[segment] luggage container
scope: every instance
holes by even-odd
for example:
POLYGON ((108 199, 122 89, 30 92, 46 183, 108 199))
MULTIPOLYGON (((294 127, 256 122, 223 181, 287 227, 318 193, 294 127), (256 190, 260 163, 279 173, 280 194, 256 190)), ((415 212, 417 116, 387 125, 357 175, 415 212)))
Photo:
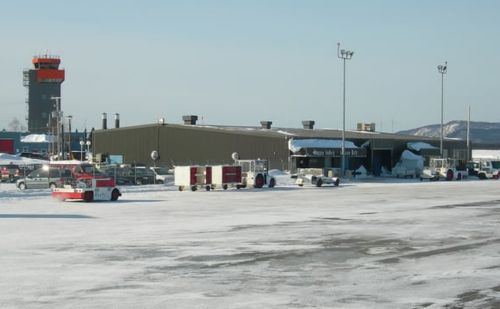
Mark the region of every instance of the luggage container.
POLYGON ((185 188, 189 188, 193 191, 195 191, 199 188, 205 188, 208 192, 211 188, 212 180, 212 168, 209 166, 175 166, 174 172, 175 182, 175 186, 178 186, 179 191, 183 191, 185 188))
POLYGON ((212 189, 221 188, 225 190, 230 186, 235 186, 238 190, 241 186, 242 182, 242 175, 241 166, 227 165, 219 165, 217 166, 212 166, 212 189))

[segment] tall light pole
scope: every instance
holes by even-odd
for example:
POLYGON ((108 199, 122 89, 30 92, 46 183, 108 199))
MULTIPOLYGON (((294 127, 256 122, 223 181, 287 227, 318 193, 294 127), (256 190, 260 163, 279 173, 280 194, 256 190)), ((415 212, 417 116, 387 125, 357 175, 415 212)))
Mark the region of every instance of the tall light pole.
POLYGON ((471 112, 471 108, 469 105, 468 109, 467 126, 467 137, 466 135, 467 143, 467 162, 471 160, 471 156, 470 141, 470 122, 471 112))
POLYGON ((57 155, 58 159, 62 159, 60 157, 61 150, 62 152, 62 147, 64 147, 64 140, 61 141, 62 137, 62 131, 60 126, 61 124, 62 119, 61 104, 61 97, 58 97, 54 96, 50 98, 55 101, 55 112, 53 112, 53 117, 51 117, 56 119, 56 125, 55 129, 56 139, 57 155))
POLYGON ((91 158, 92 158, 90 155, 90 149, 91 141, 89 140, 87 140, 85 144, 86 144, 86 150, 88 158, 88 161, 91 162, 92 162, 91 158))
POLYGON ((83 161, 83 147, 85 144, 85 143, 81 138, 79 142, 80 146, 80 161, 83 161))
POLYGON ((447 62, 446 60, 444 65, 437 65, 438 71, 441 75, 441 117, 440 138, 440 155, 442 159, 443 157, 443 138, 444 140, 443 123, 444 103, 444 76, 447 72, 447 62))
POLYGON ((343 177, 345 174, 345 102, 346 84, 345 80, 346 70, 346 60, 350 60, 355 52, 347 50, 341 49, 340 48, 340 43, 337 43, 337 54, 338 58, 343 60, 343 122, 342 135, 341 158, 341 176, 343 177))
POLYGON ((72 130, 71 125, 72 119, 72 115, 65 116, 68 121, 68 147, 69 159, 73 158, 72 157, 72 148, 71 150, 72 145, 71 130, 72 130))

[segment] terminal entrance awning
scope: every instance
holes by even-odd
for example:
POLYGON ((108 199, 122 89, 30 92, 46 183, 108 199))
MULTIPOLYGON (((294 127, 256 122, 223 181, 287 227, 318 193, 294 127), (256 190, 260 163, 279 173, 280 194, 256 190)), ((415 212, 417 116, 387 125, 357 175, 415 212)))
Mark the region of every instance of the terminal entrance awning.
MULTIPOLYGON (((342 140, 316 139, 290 139, 288 145, 289 149, 292 153, 293 156, 324 157, 341 157, 342 153, 342 140)), ((344 145, 345 149, 345 155, 351 157, 366 157, 366 149, 358 147, 352 141, 345 141, 344 145)))

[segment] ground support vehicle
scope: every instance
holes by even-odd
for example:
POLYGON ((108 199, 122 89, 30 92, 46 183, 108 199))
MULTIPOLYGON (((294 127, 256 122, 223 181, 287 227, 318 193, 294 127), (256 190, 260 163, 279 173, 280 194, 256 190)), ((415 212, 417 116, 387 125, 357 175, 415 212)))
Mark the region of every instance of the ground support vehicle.
POLYGON ((424 169, 420 176, 420 180, 429 179, 427 180, 434 181, 444 179, 448 181, 457 180, 461 180, 467 177, 468 172, 465 170, 458 169, 456 164, 453 159, 445 158, 431 158, 430 161, 429 166, 424 168, 424 169))
POLYGON ((236 166, 241 166, 242 181, 240 187, 244 187, 251 186, 255 188, 261 188, 267 185, 270 189, 276 185, 276 179, 268 173, 269 169, 269 165, 267 160, 258 159, 256 160, 240 160, 238 159, 234 161, 236 166))
POLYGON ((116 186, 113 178, 94 178, 92 179, 80 179, 71 184, 66 184, 61 188, 54 188, 52 191, 52 196, 57 199, 62 200, 82 200, 86 202, 99 201, 116 201, 122 194, 116 186))
POLYGON ((305 184, 309 183, 318 187, 320 187, 325 184, 331 184, 335 186, 339 186, 340 182, 340 178, 336 177, 325 176, 324 170, 320 168, 306 168, 302 169, 297 169, 297 176, 296 183, 298 186, 302 186, 305 184))
POLYGON ((218 165, 216 166, 212 166, 212 189, 221 188, 225 190, 229 187, 235 186, 238 190, 241 186, 242 182, 242 171, 241 166, 237 165, 236 166, 232 165, 218 165))
POLYGON ((478 166, 477 175, 481 180, 490 179, 498 179, 500 175, 500 161, 484 160, 480 160, 478 166))
POLYGON ((208 192, 211 188, 212 182, 212 168, 209 166, 175 166, 174 170, 175 186, 178 186, 179 191, 183 191, 185 188, 189 188, 193 191, 195 191, 199 188, 205 188, 208 192))

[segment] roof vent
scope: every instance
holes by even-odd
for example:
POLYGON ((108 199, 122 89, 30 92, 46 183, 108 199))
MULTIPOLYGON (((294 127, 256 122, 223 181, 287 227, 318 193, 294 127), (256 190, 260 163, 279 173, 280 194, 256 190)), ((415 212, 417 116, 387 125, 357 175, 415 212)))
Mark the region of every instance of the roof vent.
POLYGON ((196 125, 197 119, 198 121, 198 116, 194 115, 186 115, 182 117, 183 120, 185 125, 196 125))
POLYGON ((105 130, 107 129, 107 113, 102 113, 102 129, 105 130))
POLYGON ((271 129, 272 121, 260 121, 261 127, 263 129, 271 129))
POLYGON ((115 113, 115 128, 119 128, 120 126, 120 115, 119 113, 115 113))
POLYGON ((308 129, 310 130, 314 129, 315 121, 313 120, 304 120, 303 122, 302 120, 302 124, 304 129, 308 129))
POLYGON ((375 132, 375 123, 358 123, 357 126, 357 131, 364 131, 371 132, 375 132))

